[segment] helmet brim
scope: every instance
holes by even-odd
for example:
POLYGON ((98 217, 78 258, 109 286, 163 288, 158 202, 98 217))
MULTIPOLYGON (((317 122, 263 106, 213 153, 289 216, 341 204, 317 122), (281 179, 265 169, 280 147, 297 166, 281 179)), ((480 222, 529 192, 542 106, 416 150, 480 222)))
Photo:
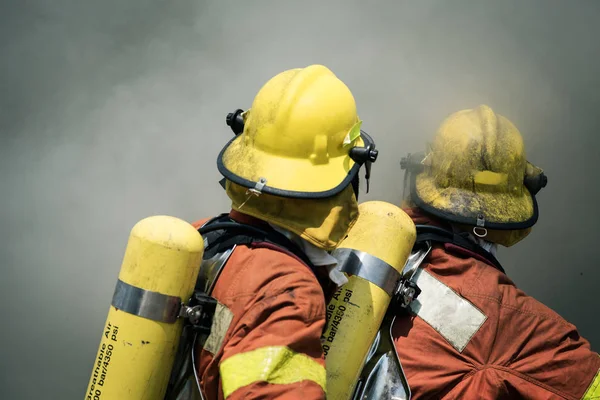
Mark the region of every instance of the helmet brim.
POLYGON ((526 229, 533 226, 537 222, 538 216, 538 205, 535 197, 524 187, 520 195, 509 193, 474 192, 470 190, 452 187, 442 188, 438 187, 435 182, 435 177, 426 171, 416 174, 411 174, 411 197, 415 204, 426 212, 454 223, 474 226, 478 226, 478 220, 480 216, 484 217, 484 228, 499 230, 515 230, 526 229))
MULTIPOLYGON (((329 158, 328 162, 323 164, 313 164, 309 159, 293 158, 287 158, 273 155, 255 148, 244 146, 243 142, 245 138, 243 134, 232 139, 223 149, 218 156, 217 165, 220 173, 227 179, 239 185, 252 189, 258 189, 262 192, 281 197, 314 199, 335 196, 351 184, 353 178, 358 174, 361 165, 355 162, 347 153, 341 156, 329 158), (261 179, 265 179, 264 186, 259 183, 261 179)), ((373 143, 372 139, 362 131, 354 146, 365 146, 373 143)))

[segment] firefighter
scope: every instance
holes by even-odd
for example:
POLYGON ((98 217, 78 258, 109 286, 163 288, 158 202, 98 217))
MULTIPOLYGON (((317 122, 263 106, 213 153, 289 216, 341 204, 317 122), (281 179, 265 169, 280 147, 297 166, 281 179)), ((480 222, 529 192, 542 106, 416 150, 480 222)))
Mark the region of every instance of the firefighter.
POLYGON ((326 323, 326 302, 335 289, 348 280, 337 268, 338 261, 329 254, 346 235, 358 218, 358 195, 359 169, 364 166, 369 179, 370 164, 378 157, 373 141, 362 129, 354 98, 347 86, 323 65, 313 65, 308 67, 288 70, 274 76, 259 90, 249 111, 238 110, 228 116, 228 123, 236 135, 218 155, 217 166, 224 178, 223 185, 232 203, 232 211, 220 216, 195 222, 194 226, 202 232, 215 228, 211 233, 204 233, 205 252, 197 287, 217 300, 210 336, 195 344, 193 353, 196 376, 205 399, 325 399, 325 362, 320 339, 326 323))
POLYGON ((542 171, 527 161, 522 136, 513 123, 486 106, 455 112, 443 122, 427 152, 403 158, 402 166, 406 171, 404 208, 417 226, 417 243, 430 244, 430 253, 412 277, 421 292, 409 306, 410 314, 397 318, 393 327, 393 338, 414 398, 473 399, 591 399, 600 396, 600 356, 591 350, 589 342, 582 338, 575 327, 549 308, 519 290, 507 275, 496 257, 497 245, 510 247, 527 237, 538 218, 537 193, 546 185, 547 179, 542 171))

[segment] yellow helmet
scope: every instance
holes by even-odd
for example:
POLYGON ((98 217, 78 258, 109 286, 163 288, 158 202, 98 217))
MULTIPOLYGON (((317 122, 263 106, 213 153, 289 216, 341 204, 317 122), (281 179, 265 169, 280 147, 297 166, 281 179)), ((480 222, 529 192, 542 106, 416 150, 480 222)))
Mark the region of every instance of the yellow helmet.
POLYGON ((463 110, 450 115, 440 126, 427 154, 409 155, 401 164, 410 174, 410 196, 416 206, 436 216, 457 224, 471 226, 475 234, 490 241, 509 246, 524 238, 538 219, 538 208, 535 196, 548 182, 542 170, 527 161, 522 137, 518 129, 506 118, 497 114, 488 106, 482 105, 474 109, 463 110))
POLYGON ((355 100, 348 87, 327 68, 319 64, 307 67, 287 70, 270 79, 258 92, 250 109, 245 112, 239 110, 228 115, 227 122, 236 135, 222 150, 218 158, 218 170, 227 180, 252 190, 281 197, 315 199, 334 196, 346 188, 356 176, 362 164, 366 166, 368 179, 370 164, 377 159, 374 141, 360 129, 362 123, 357 114, 355 100))

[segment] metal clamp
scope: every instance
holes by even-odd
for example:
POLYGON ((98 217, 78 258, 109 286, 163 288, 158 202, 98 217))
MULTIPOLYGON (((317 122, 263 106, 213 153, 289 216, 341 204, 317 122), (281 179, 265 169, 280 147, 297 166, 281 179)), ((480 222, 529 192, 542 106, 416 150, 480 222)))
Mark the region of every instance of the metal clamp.
POLYGON ((146 290, 129 284, 119 279, 116 285, 111 305, 119 310, 148 319, 160 322, 173 323, 177 320, 182 302, 179 297, 167 295, 157 292, 146 290))
POLYGON ((406 308, 418 297, 421 292, 421 290, 415 282, 408 280, 402 279, 400 283, 399 287, 396 293, 396 302, 398 306, 402 308, 406 308))
POLYGON ((486 219, 485 221, 485 216, 482 214, 478 214, 476 221, 477 226, 482 228, 485 227, 486 219))
POLYGON ((393 304, 401 309, 407 309, 414 300, 418 297, 421 292, 421 290, 413 279, 416 272, 421 264, 431 251, 432 247, 431 243, 428 241, 424 243, 426 247, 424 248, 418 248, 410 254, 404 267, 401 279, 394 293, 394 299, 393 304))
POLYGON ((262 177, 261 177, 257 183, 256 183, 254 188, 248 189, 249 192, 258 196, 259 195, 261 194, 263 189, 267 182, 267 179, 262 177))
POLYGON ((201 292, 195 292, 189 302, 189 305, 183 305, 180 311, 179 316, 187 319, 192 326, 192 329, 197 332, 208 335, 210 333, 214 316, 216 309, 217 301, 213 298, 201 292))
POLYGON ((176 322, 180 318, 185 318, 193 325, 194 330, 209 333, 216 307, 216 300, 211 297, 199 292, 194 293, 187 306, 184 304, 179 297, 167 295, 157 292, 146 290, 129 284, 119 279, 117 283, 111 304, 118 310, 159 322, 172 323, 176 322))
POLYGON ((332 251, 332 256, 336 258, 341 264, 340 271, 350 274, 358 276, 376 285, 386 292, 389 296, 393 296, 396 287, 400 278, 400 273, 390 265, 384 261, 376 257, 364 252, 347 248, 340 248, 332 251))

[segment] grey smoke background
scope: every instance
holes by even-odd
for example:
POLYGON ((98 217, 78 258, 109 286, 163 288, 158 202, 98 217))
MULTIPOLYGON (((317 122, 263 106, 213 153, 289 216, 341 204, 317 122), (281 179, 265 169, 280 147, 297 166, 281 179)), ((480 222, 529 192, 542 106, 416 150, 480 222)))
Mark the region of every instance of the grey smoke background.
POLYGON ((0 239, 2 329, 0 397, 8 399, 83 399, 130 228, 140 219, 153 214, 170 214, 190 221, 228 210, 229 203, 217 183, 216 155, 232 134, 223 122, 226 112, 248 107, 260 86, 273 75, 285 69, 317 63, 328 65, 354 92, 365 129, 374 136, 381 151, 373 172, 371 193, 362 198, 399 202, 401 192, 400 158, 405 152, 421 150, 443 118, 455 110, 487 104, 513 121, 524 134, 529 159, 547 170, 549 185, 539 196, 541 218, 530 238, 499 255, 511 277, 525 290, 573 322, 598 351, 600 332, 597 320, 598 298, 597 226, 600 218, 597 162, 599 145, 600 71, 600 3, 596 1, 458 1, 314 2, 106 0, 94 2, 55 0, 51 2, 6 0, 0 6, 0 239))

